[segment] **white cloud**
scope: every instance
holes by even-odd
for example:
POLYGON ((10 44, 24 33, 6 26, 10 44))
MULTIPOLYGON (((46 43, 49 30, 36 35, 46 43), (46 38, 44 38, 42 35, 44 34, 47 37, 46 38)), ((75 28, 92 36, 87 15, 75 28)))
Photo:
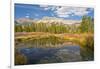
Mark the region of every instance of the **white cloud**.
POLYGON ((50 10, 54 11, 57 7, 58 6, 51 6, 45 5, 41 5, 39 6, 45 10, 50 10))
MULTIPOLYGON (((45 9, 43 10, 52 10, 55 14, 56 15, 59 17, 65 17, 76 16, 74 15, 79 16, 83 16, 88 14, 89 12, 87 9, 89 8, 76 7, 69 7, 61 6, 63 7, 59 6, 52 6, 44 5, 39 6, 45 9)), ((91 10, 93 10, 92 8, 91 10)))
POLYGON ((45 10, 47 10, 51 9, 51 7, 47 5, 41 5, 39 6, 45 10))
POLYGON ((45 7, 44 10, 49 10, 50 8, 49 7, 45 7))
POLYGON ((30 14, 28 12, 25 17, 28 18, 30 17, 30 14))
POLYGON ((40 7, 48 7, 48 5, 40 5, 40 7))
POLYGON ((73 11, 74 15, 81 16, 82 16, 86 15, 90 12, 86 10, 89 8, 73 8, 74 12, 73 11))
POLYGON ((70 16, 71 15, 60 14, 59 17, 65 17, 65 18, 70 16))
POLYGON ((29 18, 29 16, 27 15, 24 17, 29 18))
POLYGON ((70 13, 69 8, 65 7, 57 7, 55 12, 58 17, 69 17, 71 15, 68 15, 72 13, 71 12, 70 13))
POLYGON ((90 12, 86 11, 81 12, 83 11, 80 11, 73 13, 78 16, 83 16, 89 13, 90 12))
POLYGON ((57 15, 59 17, 64 16, 65 17, 69 17, 70 15, 74 16, 75 15, 80 16, 86 15, 90 12, 86 10, 88 9, 87 8, 83 8, 77 7, 78 8, 72 7, 60 7, 55 9, 57 10, 55 11, 54 11, 57 15), (72 15, 72 14, 73 14, 73 15, 72 15))

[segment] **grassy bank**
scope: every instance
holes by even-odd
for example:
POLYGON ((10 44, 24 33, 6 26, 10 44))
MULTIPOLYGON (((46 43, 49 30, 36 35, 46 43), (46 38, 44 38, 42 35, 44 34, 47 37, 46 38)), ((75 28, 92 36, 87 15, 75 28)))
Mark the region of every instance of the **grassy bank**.
MULTIPOLYGON (((74 34, 69 34, 65 33, 61 34, 54 34, 39 32, 32 32, 26 33, 22 33, 18 32, 20 33, 15 33, 15 40, 20 42, 27 41, 33 39, 31 40, 36 39, 48 38, 52 38, 53 40, 53 36, 59 39, 60 40, 62 40, 66 43, 70 42, 71 43, 75 43, 80 45, 81 46, 89 46, 90 43, 90 48, 92 46, 94 42, 93 43, 94 38, 93 40, 94 36, 94 35, 90 33, 74 34)), ((53 41, 52 39, 51 41, 53 41)))

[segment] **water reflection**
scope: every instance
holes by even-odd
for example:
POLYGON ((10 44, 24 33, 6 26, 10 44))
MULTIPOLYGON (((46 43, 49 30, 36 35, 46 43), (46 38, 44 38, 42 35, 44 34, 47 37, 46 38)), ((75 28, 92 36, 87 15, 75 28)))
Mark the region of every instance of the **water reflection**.
POLYGON ((37 39, 32 39, 24 42, 20 42, 15 45, 16 46, 15 49, 15 64, 17 65, 32 64, 36 64, 51 63, 66 62, 71 62, 89 60, 93 60, 93 51, 87 49, 90 49, 85 47, 81 48, 80 46, 76 45, 70 45, 64 42, 66 41, 63 40, 58 38, 52 37, 49 38, 37 39))

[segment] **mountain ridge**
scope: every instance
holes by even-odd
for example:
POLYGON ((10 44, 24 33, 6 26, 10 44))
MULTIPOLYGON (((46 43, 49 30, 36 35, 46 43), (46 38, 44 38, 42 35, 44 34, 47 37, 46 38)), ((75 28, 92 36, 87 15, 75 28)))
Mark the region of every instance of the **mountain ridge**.
POLYGON ((81 22, 81 20, 71 20, 59 18, 51 17, 45 17, 41 19, 36 19, 24 18, 20 18, 15 20, 15 22, 20 23, 18 24, 31 23, 47 23, 51 24, 52 23, 56 23, 61 24, 59 23, 66 24, 80 24, 81 22))

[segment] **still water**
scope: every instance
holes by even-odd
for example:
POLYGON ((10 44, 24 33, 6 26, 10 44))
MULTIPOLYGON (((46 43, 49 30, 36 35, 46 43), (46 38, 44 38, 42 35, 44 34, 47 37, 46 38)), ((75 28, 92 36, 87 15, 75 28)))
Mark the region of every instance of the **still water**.
POLYGON ((93 60, 93 53, 90 49, 89 51, 88 48, 81 48, 81 46, 77 45, 69 45, 63 42, 59 41, 60 40, 56 38, 51 40, 46 38, 47 39, 30 40, 26 42, 17 43, 16 47, 15 48, 15 65, 21 65, 36 64, 51 63, 55 63, 68 62, 83 61, 88 61, 93 60))

